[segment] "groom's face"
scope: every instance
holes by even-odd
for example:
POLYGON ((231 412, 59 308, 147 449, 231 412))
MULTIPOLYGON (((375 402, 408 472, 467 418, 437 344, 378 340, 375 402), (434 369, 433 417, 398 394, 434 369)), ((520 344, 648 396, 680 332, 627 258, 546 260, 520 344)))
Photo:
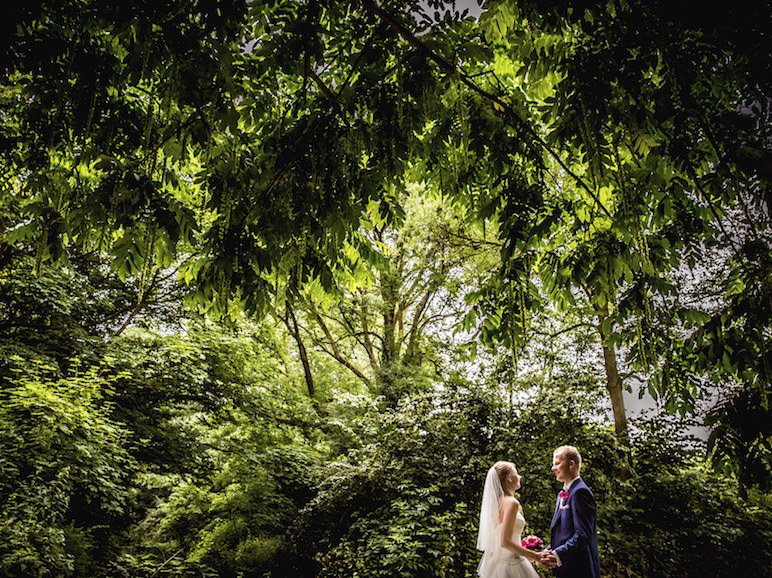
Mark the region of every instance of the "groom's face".
POLYGON ((575 473, 573 467, 574 462, 567 459, 563 453, 553 455, 553 461, 552 470, 555 474, 557 480, 565 483, 571 480, 575 477, 575 473))

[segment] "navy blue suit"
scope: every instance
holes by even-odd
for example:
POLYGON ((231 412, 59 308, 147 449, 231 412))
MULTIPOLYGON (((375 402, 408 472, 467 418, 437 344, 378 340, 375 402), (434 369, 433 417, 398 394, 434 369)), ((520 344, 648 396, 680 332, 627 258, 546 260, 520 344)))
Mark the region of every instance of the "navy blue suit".
POLYGON ((591 491, 581 478, 576 478, 569 489, 569 495, 561 508, 559 496, 551 525, 551 548, 560 558, 562 566, 554 569, 556 578, 600 578, 600 566, 597 542, 596 517, 596 502, 591 491))

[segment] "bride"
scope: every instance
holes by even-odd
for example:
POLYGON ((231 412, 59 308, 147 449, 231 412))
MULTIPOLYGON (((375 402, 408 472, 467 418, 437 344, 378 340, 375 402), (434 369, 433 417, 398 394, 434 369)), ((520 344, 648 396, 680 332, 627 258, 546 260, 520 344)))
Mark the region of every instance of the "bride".
POLYGON ((513 494, 521 487, 521 479, 513 463, 499 460, 487 472, 482 501, 477 548, 484 552, 477 570, 481 578, 540 578, 529 561, 540 562, 540 556, 535 552, 528 550, 521 545, 521 535, 525 525, 522 507, 513 494))

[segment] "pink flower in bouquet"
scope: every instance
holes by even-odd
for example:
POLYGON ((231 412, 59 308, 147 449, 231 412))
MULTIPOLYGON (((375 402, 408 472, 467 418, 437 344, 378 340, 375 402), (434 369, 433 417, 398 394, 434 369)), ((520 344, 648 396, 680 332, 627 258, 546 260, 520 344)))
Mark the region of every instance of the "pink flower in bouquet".
POLYGON ((537 536, 533 535, 529 535, 521 540, 521 544, 525 549, 536 551, 540 551, 544 549, 544 542, 537 536))

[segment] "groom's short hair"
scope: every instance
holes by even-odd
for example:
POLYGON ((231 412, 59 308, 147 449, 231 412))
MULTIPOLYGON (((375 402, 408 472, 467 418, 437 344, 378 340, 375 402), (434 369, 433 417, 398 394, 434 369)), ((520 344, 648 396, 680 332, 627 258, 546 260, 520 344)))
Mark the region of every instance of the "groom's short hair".
POLYGON ((568 445, 564 445, 557 448, 554 453, 563 456, 569 460, 575 461, 578 470, 581 466, 582 458, 577 448, 573 446, 568 445))

